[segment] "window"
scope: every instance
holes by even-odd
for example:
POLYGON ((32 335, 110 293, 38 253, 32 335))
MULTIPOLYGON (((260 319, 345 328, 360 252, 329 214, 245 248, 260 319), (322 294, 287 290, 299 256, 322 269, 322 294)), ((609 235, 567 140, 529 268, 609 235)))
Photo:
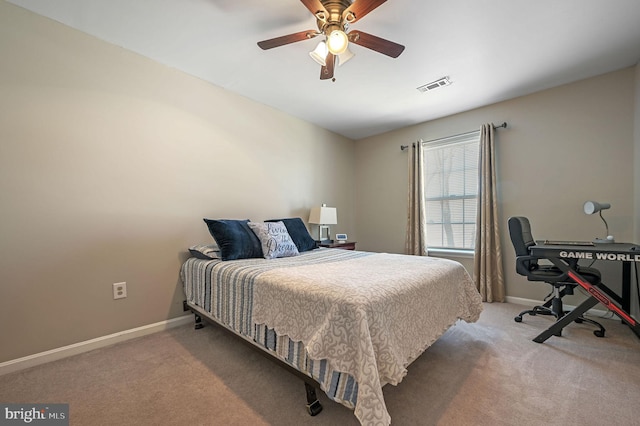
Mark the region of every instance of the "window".
POLYGON ((475 242, 477 199, 478 189, 478 161, 480 132, 473 132, 462 135, 450 137, 424 143, 424 166, 425 200, 427 224, 427 244, 429 248, 438 249, 473 250, 475 242))

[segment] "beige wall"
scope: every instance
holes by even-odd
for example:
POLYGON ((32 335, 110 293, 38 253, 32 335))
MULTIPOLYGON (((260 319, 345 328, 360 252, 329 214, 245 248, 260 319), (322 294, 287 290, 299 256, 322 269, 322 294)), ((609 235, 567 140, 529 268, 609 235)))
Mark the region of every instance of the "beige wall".
POLYGON ((308 217, 309 208, 322 202, 338 207, 339 225, 332 230, 354 234, 354 142, 151 61, 0 1, 0 200, 0 362, 180 316, 183 298, 178 271, 190 244, 212 241, 201 218, 249 218, 257 220, 286 216, 308 217), (123 281, 128 283, 128 298, 112 301, 112 283, 123 281))
MULTIPOLYGON (((636 71, 634 67, 615 72, 437 120, 424 123, 356 142, 357 227, 360 249, 379 251, 404 252, 406 211, 407 155, 399 147, 420 139, 427 140, 478 129, 485 122, 501 123, 507 120, 509 128, 497 131, 498 171, 504 264, 508 296, 540 300, 549 292, 547 286, 527 282, 525 278, 515 274, 513 252, 506 226, 507 218, 516 214, 530 217, 535 238, 572 239, 591 239, 605 234, 604 226, 598 216, 586 216, 581 209, 585 200, 593 200, 612 203, 612 208, 604 213, 611 231, 618 241, 633 241, 634 205, 634 106, 636 71)), ((612 276, 619 272, 605 265, 596 265, 612 276)), ((464 260, 465 265, 472 265, 472 261, 464 260)))
POLYGON ((634 236, 633 241, 640 242, 640 63, 635 68, 635 104, 634 115, 635 119, 634 130, 634 139, 635 143, 634 148, 634 188, 633 193, 635 194, 634 217, 634 236))

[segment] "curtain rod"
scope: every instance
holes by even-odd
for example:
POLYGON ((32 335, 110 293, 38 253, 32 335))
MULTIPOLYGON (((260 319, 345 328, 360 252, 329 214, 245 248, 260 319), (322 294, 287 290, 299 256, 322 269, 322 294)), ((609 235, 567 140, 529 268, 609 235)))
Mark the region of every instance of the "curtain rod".
MULTIPOLYGON (((503 122, 501 125, 497 125, 497 126, 492 124, 493 129, 496 130, 500 128, 507 128, 507 122, 503 122)), ((480 130, 476 130, 474 131, 468 132, 452 136, 450 137, 461 136, 467 134, 473 133, 478 131, 480 130)), ((409 146, 407 145, 401 145, 401 150, 403 151, 409 148, 409 146)))

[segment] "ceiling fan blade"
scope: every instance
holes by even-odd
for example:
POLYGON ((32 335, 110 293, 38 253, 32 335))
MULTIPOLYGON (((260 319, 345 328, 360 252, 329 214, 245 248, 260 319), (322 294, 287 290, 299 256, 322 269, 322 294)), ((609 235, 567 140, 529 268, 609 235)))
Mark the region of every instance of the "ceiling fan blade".
POLYGON ((296 42, 306 40, 314 37, 318 35, 318 32, 314 30, 307 30, 296 33, 261 41, 257 43, 259 47, 265 50, 296 42))
POLYGON ((301 1, 305 6, 314 16, 319 12, 323 12, 328 15, 326 9, 322 3, 318 0, 301 0, 301 1))
POLYGON ((349 41, 356 44, 370 49, 394 58, 396 58, 403 52, 405 48, 404 46, 379 37, 360 31, 355 30, 348 33, 349 41))
POLYGON ((321 67, 321 72, 320 79, 323 80, 329 79, 333 78, 334 74, 335 62, 335 57, 333 54, 329 53, 328 54, 326 58, 326 66, 321 67))
POLYGON ((388 0, 355 0, 343 13, 343 18, 348 17, 350 13, 353 17, 353 19, 348 20, 349 24, 355 22, 363 17, 387 1, 388 0))

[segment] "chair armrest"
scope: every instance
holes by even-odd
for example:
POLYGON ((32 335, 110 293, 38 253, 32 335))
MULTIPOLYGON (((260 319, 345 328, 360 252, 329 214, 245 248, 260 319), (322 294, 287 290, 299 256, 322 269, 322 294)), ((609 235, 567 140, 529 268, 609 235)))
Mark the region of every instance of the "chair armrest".
POLYGON ((516 259, 516 272, 524 276, 533 281, 560 282, 570 281, 569 275, 555 266, 549 265, 549 266, 537 264, 539 260, 544 260, 547 258, 543 258, 534 256, 518 256, 516 259), (537 266, 534 268, 529 267, 532 264, 537 266))

